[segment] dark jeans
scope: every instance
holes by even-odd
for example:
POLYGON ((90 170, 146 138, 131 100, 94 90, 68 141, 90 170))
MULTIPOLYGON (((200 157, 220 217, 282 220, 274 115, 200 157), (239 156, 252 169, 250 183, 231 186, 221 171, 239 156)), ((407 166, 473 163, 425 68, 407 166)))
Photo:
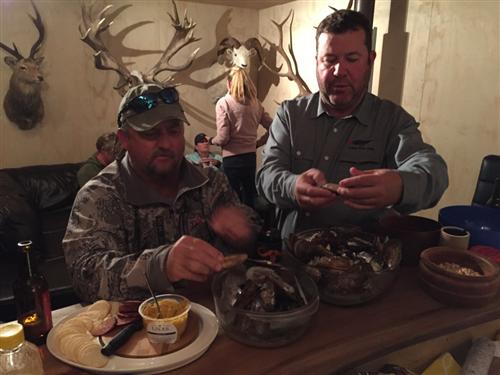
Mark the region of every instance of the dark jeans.
POLYGON ((255 204, 255 200, 257 193, 255 184, 256 162, 256 153, 245 153, 247 154, 242 154, 223 158, 223 170, 227 177, 231 186, 238 195, 242 203, 254 208, 255 204))

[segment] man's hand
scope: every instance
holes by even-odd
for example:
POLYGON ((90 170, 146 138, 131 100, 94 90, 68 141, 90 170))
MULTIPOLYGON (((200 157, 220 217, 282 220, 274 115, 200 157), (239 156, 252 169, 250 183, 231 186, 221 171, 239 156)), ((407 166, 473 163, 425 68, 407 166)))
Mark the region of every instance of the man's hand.
POLYGON ((373 209, 385 207, 399 202, 403 189, 403 181, 398 171, 389 169, 377 169, 362 171, 352 166, 350 169, 351 176, 340 181, 339 184, 338 194, 344 199, 344 203, 349 206, 358 209, 373 209))
POLYGON ((206 280, 211 273, 221 271, 224 258, 223 254, 215 248, 203 240, 193 237, 184 235, 173 245, 168 255, 166 262, 166 271, 167 277, 172 283, 181 280, 189 280, 202 282, 206 280))
POLYGON ((310 169, 298 176, 294 190, 295 198, 301 208, 308 209, 316 208, 326 206, 335 200, 338 195, 329 190, 321 187, 321 186, 327 182, 322 171, 315 169, 310 169))
POLYGON ((229 245, 238 250, 251 248, 256 238, 256 228, 251 222, 247 211, 241 207, 229 205, 217 207, 211 217, 209 223, 211 228, 217 236, 221 238, 229 245))

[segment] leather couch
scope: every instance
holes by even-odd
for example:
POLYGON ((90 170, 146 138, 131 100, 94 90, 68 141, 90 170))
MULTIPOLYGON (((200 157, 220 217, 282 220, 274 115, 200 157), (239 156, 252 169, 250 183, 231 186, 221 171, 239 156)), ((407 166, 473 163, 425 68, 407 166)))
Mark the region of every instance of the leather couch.
POLYGON ((79 301, 72 289, 71 282, 67 272, 61 243, 65 232, 72 205, 76 194, 79 188, 77 182, 76 175, 81 163, 23 167, 7 169, 0 169, 0 254, 1 258, 0 267, 0 321, 15 319, 15 306, 12 294, 12 284, 17 275, 18 263, 25 261, 17 249, 17 242, 24 240, 32 240, 34 245, 34 260, 37 264, 39 270, 45 277, 49 286, 53 308, 59 308, 79 301))

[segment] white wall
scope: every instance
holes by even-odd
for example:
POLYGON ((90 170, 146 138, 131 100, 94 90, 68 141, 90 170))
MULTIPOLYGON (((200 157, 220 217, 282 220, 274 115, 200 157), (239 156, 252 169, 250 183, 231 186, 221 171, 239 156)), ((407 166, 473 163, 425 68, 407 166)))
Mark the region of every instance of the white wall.
MULTIPOLYGON (((409 0, 406 30, 410 36, 404 76, 402 104, 420 123, 424 139, 434 145, 449 165, 450 187, 437 207, 420 214, 436 218, 439 207, 455 204, 470 204, 482 157, 491 153, 500 154, 500 1, 478 0, 446 1, 442 0, 409 0)), ((100 133, 115 130, 116 110, 120 97, 112 88, 116 81, 116 73, 95 70, 90 48, 79 40, 80 6, 78 1, 36 0, 47 30, 43 54, 46 60, 43 66, 46 82, 43 94, 46 111, 45 120, 33 130, 21 131, 6 119, 4 112, 0 110, 0 168, 27 165, 82 161, 93 151, 95 140, 100 133)), ((226 36, 231 35, 241 40, 258 35, 277 41, 277 31, 271 20, 282 21, 293 7, 295 14, 293 29, 293 45, 299 64, 300 73, 312 91, 316 90, 314 28, 331 10, 327 6, 346 7, 348 0, 297 0, 284 5, 259 10, 177 1, 181 15, 185 8, 196 23, 195 35, 204 39, 187 48, 181 58, 198 46, 201 50, 191 70, 177 76, 176 80, 184 83, 180 90, 191 126, 185 131, 189 149, 196 132, 215 133, 214 98, 225 91, 223 85, 204 87, 199 82, 207 82, 222 72, 220 65, 214 64, 216 43, 226 36)), ((127 26, 148 20, 154 22, 128 31, 116 53, 126 56, 124 62, 135 62, 129 68, 145 70, 154 64, 172 33, 167 11, 172 11, 171 1, 133 1, 111 1, 117 6, 131 4, 130 8, 121 13, 111 28, 111 34, 115 36, 127 26), (139 50, 157 51, 145 54, 139 50)), ((9 45, 14 41, 23 53, 27 53, 37 35, 26 13, 33 13, 30 3, 25 0, 0 0, 0 41, 9 45)), ((298 91, 294 83, 283 78, 278 80, 265 70, 259 72, 259 93, 267 110, 274 115, 278 102, 296 96, 298 91)), ((372 91, 378 94, 384 32, 388 31, 390 0, 376 0, 374 24, 377 28, 376 52, 378 56, 374 69, 372 91)), ((4 97, 8 86, 10 67, 0 62, 0 97, 4 97)), ((284 35, 285 49, 288 43, 288 23, 284 35)))
MULTIPOLYGON (((482 158, 488 154, 500 154, 500 1, 478 0, 445 1, 441 0, 409 0, 408 5, 406 31, 409 35, 404 80, 402 106, 418 120, 424 139, 433 145, 448 163, 450 186, 442 199, 436 207, 418 214, 437 219, 439 208, 450 205, 470 204, 475 187, 482 158)), ((259 33, 266 36, 277 34, 269 19, 282 21, 293 7, 296 15, 293 28, 294 50, 298 60, 300 73, 313 91, 317 90, 314 59, 315 51, 313 26, 329 13, 328 4, 342 9, 348 1, 316 1, 298 0, 289 4, 267 9, 260 12, 260 24, 259 33)), ((391 1, 387 0, 375 0, 374 25, 377 29, 376 47, 377 57, 373 71, 372 92, 377 94, 379 90, 383 37, 388 30, 391 1)), ((276 101, 295 97, 298 92, 294 83, 281 78, 278 86, 272 86, 263 104, 271 111, 276 110, 276 101)), ((285 42, 288 42, 288 28, 285 28, 285 42)))
MULTIPOLYGON (((78 29, 81 17, 79 1, 35 0, 46 28, 46 37, 42 53, 45 58, 42 69, 45 77, 43 96, 46 113, 43 121, 32 130, 22 131, 7 119, 3 110, 0 111, 0 168, 39 164, 84 161, 94 151, 96 138, 101 134, 116 129, 116 110, 121 97, 113 88, 118 76, 115 72, 98 70, 94 66, 91 48, 81 41, 78 29)), ((216 44, 225 37, 231 35, 243 41, 257 34, 258 26, 258 11, 250 9, 177 1, 180 17, 184 16, 184 10, 197 23, 193 33, 202 40, 188 46, 173 59, 172 64, 181 64, 193 50, 200 47, 197 58, 189 70, 175 75, 174 82, 183 84, 179 89, 187 116, 192 125, 186 129, 187 149, 191 150, 194 136, 199 130, 215 135, 214 99, 226 93, 224 80, 215 85, 205 85, 212 79, 224 73, 225 69, 216 62, 216 44)), ((131 5, 118 15, 110 29, 109 45, 112 53, 123 58, 130 70, 148 71, 156 62, 174 33, 168 14, 173 12, 172 1, 98 1, 97 5, 114 4, 116 9, 124 5, 131 5), (140 25, 143 20, 151 23, 140 25)), ((0 0, 0 41, 9 46, 14 41, 23 54, 27 54, 38 35, 26 13, 34 14, 31 3, 25 0, 0 0)), ((0 98, 7 92, 11 69, 1 61, 0 66, 0 98)), ((6 52, 1 51, 0 56, 5 56, 6 52)))

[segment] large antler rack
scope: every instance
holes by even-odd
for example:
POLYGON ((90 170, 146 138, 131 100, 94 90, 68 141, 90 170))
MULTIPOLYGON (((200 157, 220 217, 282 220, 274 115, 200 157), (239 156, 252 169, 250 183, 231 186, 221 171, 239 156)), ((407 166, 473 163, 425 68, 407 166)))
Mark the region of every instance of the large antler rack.
POLYGON ((112 70, 119 74, 119 82, 113 87, 123 93, 127 90, 126 85, 131 86, 137 82, 137 77, 133 76, 127 67, 118 59, 111 54, 101 38, 102 33, 108 30, 110 26, 113 22, 108 19, 106 14, 114 5, 107 5, 98 13, 95 19, 92 18, 92 13, 93 4, 89 5, 82 1, 82 20, 83 24, 78 25, 81 35, 81 40, 88 45, 95 51, 94 58, 95 68, 102 70, 112 70))
MULTIPOLYGON (((32 0, 31 2, 33 7, 36 15, 36 18, 29 14, 28 15, 32 20, 37 30, 38 30, 39 36, 37 40, 31 48, 30 53, 28 58, 36 59, 36 55, 39 51, 43 42, 45 33, 45 29, 39 12, 32 0)), ((4 44, 0 42, 0 48, 1 48, 10 54, 18 60, 24 59, 24 57, 19 51, 15 43, 12 43, 13 49, 4 44)))
POLYGON ((293 50, 292 27, 294 15, 293 8, 281 23, 271 20, 276 27, 278 28, 279 36, 278 44, 273 43, 265 37, 261 36, 270 46, 275 48, 278 53, 282 56, 287 66, 287 72, 282 74, 281 70, 284 64, 281 64, 276 70, 268 65, 265 60, 262 61, 262 65, 267 68, 270 72, 279 76, 289 78, 287 79, 296 83, 299 89, 299 96, 303 96, 311 93, 311 92, 308 86, 299 74, 297 61, 294 54, 293 50), (283 46, 283 25, 291 18, 289 30, 290 42, 288 45, 288 50, 293 61, 293 68, 292 63, 283 46))
MULTIPOLYGON (((174 0, 172 2, 174 9, 174 15, 168 14, 171 19, 175 32, 169 44, 163 53, 160 59, 150 71, 145 74, 145 80, 157 81, 155 76, 164 71, 182 71, 190 67, 194 60, 200 48, 195 49, 190 55, 187 61, 183 64, 176 66, 170 64, 170 61, 177 52, 189 44, 199 41, 202 38, 195 38, 193 29, 195 28, 196 24, 192 19, 187 17, 187 10, 185 10, 183 20, 180 20, 176 4, 174 0)), ((170 76, 167 80, 171 80, 170 76)))
POLYGON ((192 52, 185 63, 177 66, 171 65, 170 61, 176 53, 189 44, 199 41, 201 38, 195 38, 193 30, 196 24, 193 20, 187 17, 187 12, 185 11, 182 21, 180 20, 175 1, 171 0, 174 7, 174 16, 169 13, 175 32, 170 42, 157 63, 146 73, 135 71, 130 71, 120 59, 114 57, 106 46, 101 37, 102 33, 108 30, 113 21, 109 19, 107 13, 114 5, 108 5, 101 10, 94 20, 92 9, 93 5, 89 6, 82 2, 82 23, 79 27, 82 41, 90 46, 95 52, 94 56, 95 64, 95 68, 103 70, 112 70, 118 73, 120 77, 119 81, 115 87, 123 95, 129 87, 142 83, 156 83, 163 84, 171 80, 171 76, 161 81, 157 79, 158 74, 166 70, 175 72, 185 70, 191 65, 194 60, 199 48, 192 52))

